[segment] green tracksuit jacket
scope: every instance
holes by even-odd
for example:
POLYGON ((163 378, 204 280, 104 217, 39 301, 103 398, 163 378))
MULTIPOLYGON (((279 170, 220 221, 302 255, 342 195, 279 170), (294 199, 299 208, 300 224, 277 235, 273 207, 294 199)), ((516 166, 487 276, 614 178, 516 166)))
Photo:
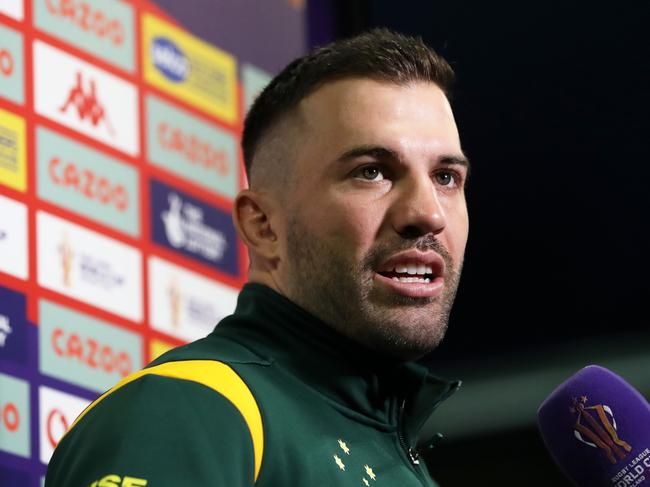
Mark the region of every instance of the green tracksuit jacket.
POLYGON ((262 285, 248 283, 241 292, 235 313, 224 319, 208 337, 165 353, 146 368, 122 381, 85 410, 57 447, 48 468, 45 487, 168 487, 195 486, 240 487, 330 486, 383 487, 436 486, 414 449, 420 428, 437 405, 458 388, 458 383, 448 383, 430 375, 425 368, 413 363, 396 363, 376 356, 337 333, 282 296, 262 285))

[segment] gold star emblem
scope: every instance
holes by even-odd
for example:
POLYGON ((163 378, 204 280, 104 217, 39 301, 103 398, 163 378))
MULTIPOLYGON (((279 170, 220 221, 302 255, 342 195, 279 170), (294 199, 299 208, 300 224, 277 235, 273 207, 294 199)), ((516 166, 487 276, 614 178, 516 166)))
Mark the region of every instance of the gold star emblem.
POLYGON ((350 451, 346 444, 343 440, 339 439, 338 442, 339 445, 345 454, 349 455, 351 453, 349 453, 350 451))
POLYGON ((345 465, 342 461, 341 458, 336 455, 333 455, 333 459, 334 458, 336 463, 341 470, 345 471, 345 465))
POLYGON ((365 477, 363 478, 362 479, 363 483, 367 486, 369 486, 370 485, 367 479, 365 477))
POLYGON ((376 480, 376 476, 371 467, 366 464, 365 466, 364 464, 364 468, 367 474, 372 480, 376 480))
POLYGON ((587 403, 588 399, 586 395, 583 395, 581 398, 581 402, 583 403, 587 403))

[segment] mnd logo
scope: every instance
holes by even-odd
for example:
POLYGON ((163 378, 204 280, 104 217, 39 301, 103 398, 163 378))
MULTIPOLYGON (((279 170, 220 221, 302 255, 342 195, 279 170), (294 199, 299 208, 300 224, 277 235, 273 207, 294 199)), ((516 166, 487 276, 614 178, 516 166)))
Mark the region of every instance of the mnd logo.
POLYGON ((155 37, 151 45, 151 57, 156 68, 168 79, 173 82, 180 82, 186 79, 190 70, 190 62, 183 52, 169 39, 165 37, 155 37))
POLYGON ((632 450, 632 446, 618 436, 617 426, 612 409, 608 406, 603 404, 588 406, 588 396, 582 396, 579 398, 573 398, 573 403, 570 412, 578 417, 574 427, 574 435, 581 442, 593 448, 600 449, 612 465, 626 458, 628 453, 632 450))
POLYGON ((109 119, 104 105, 100 102, 97 96, 96 82, 90 78, 87 89, 84 86, 82 73, 77 70, 76 77, 76 84, 69 90, 67 98, 59 110, 64 113, 72 106, 78 115, 81 121, 88 120, 94 127, 99 126, 103 122, 111 136, 115 136, 115 131, 109 119))
POLYGON ((234 227, 228 213, 159 182, 152 180, 151 184, 153 237, 155 242, 235 276, 238 271, 238 253, 234 227))

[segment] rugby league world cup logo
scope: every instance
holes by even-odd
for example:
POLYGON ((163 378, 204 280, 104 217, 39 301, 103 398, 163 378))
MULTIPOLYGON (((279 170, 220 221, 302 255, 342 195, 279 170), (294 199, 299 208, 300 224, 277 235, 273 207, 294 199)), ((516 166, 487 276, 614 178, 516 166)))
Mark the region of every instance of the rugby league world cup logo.
POLYGON ((71 286, 71 275, 73 260, 75 253, 73 248, 70 242, 67 232, 64 232, 62 238, 61 244, 58 248, 61 260, 62 276, 63 284, 66 288, 71 286))
POLYGON ((588 400, 587 396, 582 396, 579 398, 573 398, 572 405, 570 412, 578 417, 574 427, 574 433, 576 438, 583 443, 591 447, 600 449, 612 465, 626 458, 627 454, 632 450, 632 446, 618 437, 617 426, 613 413, 609 406, 602 404, 591 406, 587 406, 588 400))

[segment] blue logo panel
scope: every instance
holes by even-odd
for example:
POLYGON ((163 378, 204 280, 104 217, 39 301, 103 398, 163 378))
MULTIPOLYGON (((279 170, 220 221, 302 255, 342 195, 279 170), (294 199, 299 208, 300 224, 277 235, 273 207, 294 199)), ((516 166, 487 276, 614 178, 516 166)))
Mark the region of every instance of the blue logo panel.
POLYGON ((26 299, 23 294, 0 287, 0 360, 5 360, 24 365, 27 361, 28 352, 27 347, 28 342, 27 335, 27 329, 28 323, 26 319, 26 299))
POLYGON ((157 37, 153 40, 152 49, 152 56, 154 64, 163 75, 172 82, 180 82, 186 79, 190 68, 188 59, 178 47, 169 39, 162 37, 157 37))
POLYGON ((195 198, 179 190, 152 179, 150 183, 152 239, 157 243, 234 277, 239 277, 239 255, 237 237, 230 213, 195 198))

